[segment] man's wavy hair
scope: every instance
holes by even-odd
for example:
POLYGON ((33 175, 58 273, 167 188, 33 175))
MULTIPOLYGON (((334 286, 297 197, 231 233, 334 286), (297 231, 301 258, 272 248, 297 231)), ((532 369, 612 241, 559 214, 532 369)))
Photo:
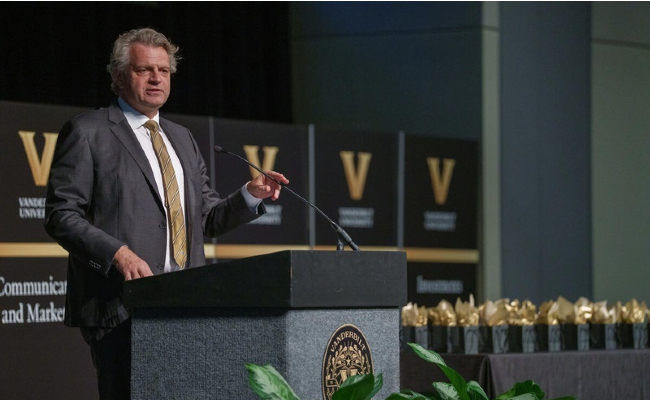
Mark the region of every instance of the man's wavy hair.
POLYGON ((150 46, 159 47, 163 47, 169 56, 170 65, 172 74, 176 72, 177 64, 180 58, 177 54, 179 48, 175 45, 171 43, 165 35, 150 28, 143 28, 141 29, 135 29, 124 33, 118 37, 114 44, 110 60, 107 69, 112 78, 111 88, 115 94, 119 94, 120 89, 117 83, 118 77, 122 74, 126 74, 130 66, 130 49, 133 44, 138 43, 150 46))

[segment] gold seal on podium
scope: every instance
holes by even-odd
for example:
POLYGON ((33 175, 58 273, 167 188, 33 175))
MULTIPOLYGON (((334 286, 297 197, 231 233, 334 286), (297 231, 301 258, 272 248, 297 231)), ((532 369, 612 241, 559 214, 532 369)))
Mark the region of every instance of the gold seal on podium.
POLYGON ((322 382, 323 396, 324 400, 331 400, 333 394, 348 377, 356 375, 367 374, 373 373, 373 368, 370 349, 366 339, 362 332, 355 325, 347 324, 339 327, 332 335, 329 341, 323 358, 322 377, 322 382))

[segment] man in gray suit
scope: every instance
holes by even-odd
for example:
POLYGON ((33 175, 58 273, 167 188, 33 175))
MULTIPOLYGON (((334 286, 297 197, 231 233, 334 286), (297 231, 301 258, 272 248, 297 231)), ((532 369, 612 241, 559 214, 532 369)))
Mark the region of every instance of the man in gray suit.
MULTIPOLYGON (((150 28, 128 31, 116 40, 108 68, 113 80, 112 87, 119 99, 109 107, 80 115, 65 124, 59 135, 47 190, 45 229, 69 254, 65 325, 79 327, 89 346, 98 377, 100 397, 104 399, 128 399, 130 395, 130 316, 122 301, 123 281, 205 264, 203 235, 214 237, 252 220, 265 212, 261 199, 278 199, 281 186, 261 175, 226 198, 221 198, 209 185, 206 166, 195 141, 188 129, 160 117, 158 111, 169 97, 171 76, 176 70, 178 49, 163 35, 150 28), (182 259, 172 252, 179 231, 182 239, 182 259), (169 178, 178 187, 174 195, 168 194, 169 178), (158 134, 163 139, 158 148, 154 139, 158 134), (162 161, 160 146, 165 149, 166 161, 162 161)), ((280 173, 269 171, 270 176, 285 184, 289 181, 280 173)))

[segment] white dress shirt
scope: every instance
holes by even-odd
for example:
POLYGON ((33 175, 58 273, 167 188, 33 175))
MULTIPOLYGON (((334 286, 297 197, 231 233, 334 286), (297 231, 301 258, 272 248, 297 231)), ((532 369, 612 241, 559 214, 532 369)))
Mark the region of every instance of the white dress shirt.
MULTIPOLYGON (((118 103, 135 135, 151 166, 159 193, 164 197, 163 181, 158 159, 154 150, 149 131, 143 124, 150 119, 126 103, 123 99, 118 98, 118 103)), ((172 164, 176 176, 183 212, 185 212, 185 198, 184 175, 183 168, 173 146, 172 146, 162 128, 160 126, 160 133, 171 159, 172 164)), ((180 269, 173 257, 170 257, 170 227, 167 222, 167 246, 164 271, 167 272, 180 269)), ((252 212, 256 212, 257 208, 261 201, 249 193, 245 184, 242 188, 242 193, 249 208, 252 212)), ((159 112, 152 119, 159 124, 159 112)), ((188 231, 188 238, 190 234, 188 231)))

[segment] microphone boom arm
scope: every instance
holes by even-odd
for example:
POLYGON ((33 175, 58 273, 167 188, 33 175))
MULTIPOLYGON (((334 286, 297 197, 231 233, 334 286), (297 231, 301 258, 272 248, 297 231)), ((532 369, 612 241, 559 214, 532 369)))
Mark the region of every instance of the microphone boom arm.
POLYGON ((312 207, 314 209, 329 222, 331 227, 336 232, 338 240, 337 250, 343 250, 346 245, 350 247, 354 251, 359 251, 358 247, 344 229, 337 224, 316 206, 295 192, 286 185, 280 182, 263 171, 258 167, 239 155, 231 152, 219 146, 214 147, 215 152, 227 154, 238 158, 243 161, 256 170, 285 189, 305 203, 312 207))

